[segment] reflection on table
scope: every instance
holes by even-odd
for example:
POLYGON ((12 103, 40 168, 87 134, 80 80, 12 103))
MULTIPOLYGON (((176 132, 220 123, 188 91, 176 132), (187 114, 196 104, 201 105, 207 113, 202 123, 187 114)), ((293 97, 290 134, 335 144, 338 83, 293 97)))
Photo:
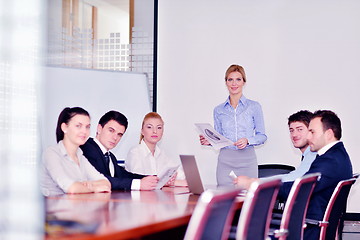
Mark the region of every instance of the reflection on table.
POLYGON ((46 211, 48 220, 70 220, 75 223, 75 227, 64 228, 57 231, 50 227, 47 227, 49 234, 46 239, 126 239, 139 237, 187 225, 199 196, 188 194, 188 188, 176 188, 163 188, 163 190, 149 191, 136 191, 122 192, 63 195, 46 198, 46 211))

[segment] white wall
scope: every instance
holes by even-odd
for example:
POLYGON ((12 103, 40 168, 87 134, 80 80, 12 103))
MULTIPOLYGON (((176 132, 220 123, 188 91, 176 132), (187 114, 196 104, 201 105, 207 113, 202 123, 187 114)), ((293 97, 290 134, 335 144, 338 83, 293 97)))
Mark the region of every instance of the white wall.
MULTIPOLYGON (((224 73, 229 64, 236 63, 245 66, 248 81, 244 91, 245 96, 262 104, 268 138, 266 144, 256 149, 259 163, 284 163, 298 166, 301 152, 293 148, 288 135, 287 116, 301 109, 315 110, 322 109, 331 109, 341 118, 343 127, 343 140, 352 160, 354 172, 360 172, 358 139, 359 131, 357 127, 360 116, 360 110, 357 104, 360 98, 358 93, 360 74, 358 70, 360 51, 360 1, 355 0, 316 0, 296 1, 276 0, 272 1, 258 0, 249 1, 239 0, 193 0, 159 0, 158 83, 158 111, 165 120, 165 133, 162 145, 174 157, 181 153, 196 155, 202 176, 205 182, 211 184, 215 183, 215 172, 217 157, 217 152, 207 147, 200 146, 197 133, 194 126, 195 122, 213 122, 212 113, 214 106, 226 100, 227 92, 224 82, 224 73)), ((349 210, 360 212, 360 207, 355 204, 360 198, 360 187, 358 183, 351 192, 349 210)))

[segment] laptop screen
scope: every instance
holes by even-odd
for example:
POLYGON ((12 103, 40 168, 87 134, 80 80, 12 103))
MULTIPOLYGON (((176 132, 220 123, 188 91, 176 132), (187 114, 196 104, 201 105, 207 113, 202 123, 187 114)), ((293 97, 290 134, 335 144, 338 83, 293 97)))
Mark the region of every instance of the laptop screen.
POLYGON ((205 191, 201 180, 196 161, 194 155, 180 155, 180 157, 183 168, 187 182, 190 192, 194 194, 200 194, 205 191))

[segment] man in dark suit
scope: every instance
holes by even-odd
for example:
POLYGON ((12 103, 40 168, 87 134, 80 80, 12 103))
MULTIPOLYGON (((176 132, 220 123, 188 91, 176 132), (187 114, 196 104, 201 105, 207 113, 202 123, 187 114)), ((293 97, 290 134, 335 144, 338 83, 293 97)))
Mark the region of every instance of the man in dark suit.
MULTIPOLYGON (((340 141, 342 133, 340 120, 334 112, 326 110, 320 110, 315 112, 309 125, 308 141, 310 146, 310 150, 314 152, 317 150, 318 154, 311 166, 309 170, 306 174, 314 173, 318 172, 321 173, 321 178, 317 183, 310 199, 306 216, 308 218, 318 220, 322 219, 331 196, 338 182, 352 177, 352 167, 351 162, 342 142, 340 141)), ((304 232, 304 239, 308 240, 315 239, 319 239, 320 229, 318 226, 312 225, 308 225, 304 232)), ((278 195, 280 199, 286 199, 290 191, 293 182, 285 182, 281 188, 278 195)))
POLYGON ((130 173, 122 167, 118 165, 116 157, 110 152, 118 143, 127 129, 128 123, 127 118, 122 114, 116 111, 109 111, 100 118, 97 130, 96 138, 89 138, 85 144, 81 146, 84 155, 94 167, 110 181, 112 190, 154 190, 159 179, 155 176, 147 176, 130 173))
MULTIPOLYGON (((340 141, 342 133, 340 120, 334 112, 326 110, 319 110, 314 113, 309 124, 307 137, 308 143, 312 152, 318 152, 318 154, 308 170, 305 174, 321 172, 321 177, 315 187, 309 202, 306 218, 317 220, 321 220, 322 219, 331 196, 338 182, 352 177, 352 167, 351 162, 342 142, 340 141)), ((308 240, 319 239, 320 229, 318 226, 308 224, 304 232, 304 239, 308 240)), ((286 201, 294 181, 290 181, 288 182, 284 182, 278 193, 278 197, 280 201, 286 201)), ((243 188, 249 188, 250 184, 258 179, 249 179, 248 177, 240 176, 234 180, 234 183, 243 188)))

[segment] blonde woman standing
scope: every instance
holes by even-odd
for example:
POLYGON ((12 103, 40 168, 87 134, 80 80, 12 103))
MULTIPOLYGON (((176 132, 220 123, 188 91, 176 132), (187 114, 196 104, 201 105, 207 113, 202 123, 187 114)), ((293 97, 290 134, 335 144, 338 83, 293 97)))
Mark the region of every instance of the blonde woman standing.
MULTIPOLYGON (((222 103, 214 108, 214 126, 215 130, 225 137, 233 141, 235 145, 222 148, 219 154, 216 174, 218 186, 233 185, 232 179, 228 176, 232 170, 238 176, 246 176, 256 178, 258 174, 257 158, 255 153, 254 146, 262 144, 268 139, 265 133, 264 121, 261 106, 258 102, 246 98, 243 94, 243 88, 247 81, 244 68, 235 64, 229 67, 225 74, 225 83, 229 92, 229 96, 224 103, 222 103)), ((210 145, 208 141, 202 136, 200 136, 200 143, 203 145, 210 145)))

